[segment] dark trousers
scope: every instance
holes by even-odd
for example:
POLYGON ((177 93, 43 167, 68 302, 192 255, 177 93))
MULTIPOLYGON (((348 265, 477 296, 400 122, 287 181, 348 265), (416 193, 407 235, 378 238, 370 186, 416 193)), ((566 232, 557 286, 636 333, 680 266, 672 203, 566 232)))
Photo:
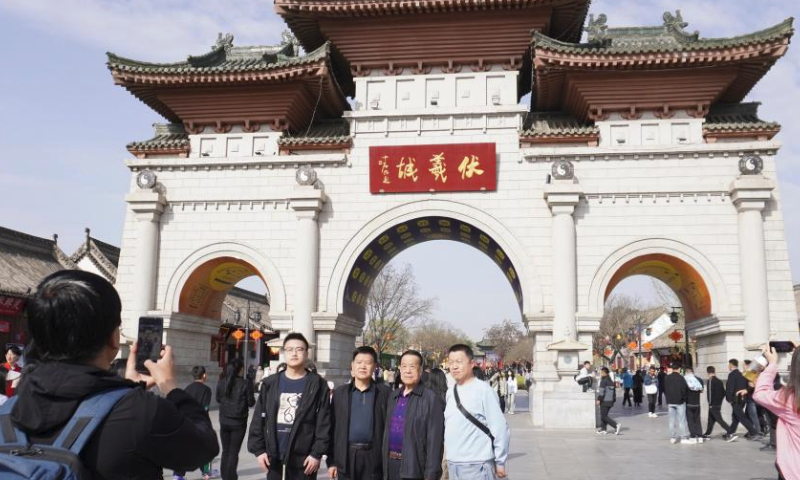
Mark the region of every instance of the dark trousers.
POLYGON ((733 412, 731 426, 731 431, 735 432, 738 427, 739 423, 745 426, 749 434, 754 436, 758 434, 752 423, 745 413, 744 410, 744 405, 734 402, 732 405, 733 412))
POLYGON ((617 423, 611 418, 610 419, 609 413, 612 407, 610 406, 604 406, 600 405, 600 430, 606 430, 608 426, 615 428, 617 427, 617 423))
POLYGON ((770 427, 769 444, 774 447, 777 447, 776 434, 778 420, 778 416, 772 413, 771 411, 767 410, 767 413, 769 420, 770 427))
POLYGON ((387 465, 387 479, 390 480, 408 480, 400 477, 401 464, 401 460, 393 459, 389 458, 387 465))
POLYGON ((582 391, 585 392, 593 386, 593 377, 589 376, 583 378, 579 380, 577 380, 577 383, 582 386, 582 391))
MULTIPOLYGON (((339 480, 377 480, 382 478, 382 464, 374 462, 374 456, 371 449, 355 448, 351 446, 348 451, 347 468, 347 473, 339 472, 339 480)), ((376 446, 375 448, 381 448, 376 446)))
POLYGON ((222 480, 238 480, 238 473, 237 473, 240 449, 246 432, 246 424, 232 425, 220 424, 221 458, 220 473, 222 480))
POLYGON ((695 438, 703 436, 701 421, 701 410, 699 405, 695 406, 687 405, 687 410, 686 412, 688 429, 691 437, 695 438))
POLYGON ((717 406, 710 406, 709 409, 707 425, 707 428, 704 435, 710 436, 713 430, 715 422, 717 423, 725 430, 726 434, 731 434, 736 430, 732 430, 730 425, 727 424, 723 418, 721 412, 721 407, 717 406))
POLYGON ((663 402, 662 403, 663 399, 664 393, 663 389, 659 386, 658 391, 658 405, 661 406, 662 406, 663 402))
POLYGON ((648 409, 649 413, 655 413, 656 405, 656 394, 647 394, 648 402, 648 409))
POLYGON ((623 407, 627 401, 628 406, 632 406, 631 399, 631 388, 625 386, 624 390, 623 403, 623 407))
POLYGON ((285 470, 286 476, 283 476, 284 470, 284 466, 279 460, 272 460, 269 469, 266 479, 269 480, 309 480, 317 478, 317 472, 309 476, 304 474, 304 467, 300 467, 286 466, 285 470))

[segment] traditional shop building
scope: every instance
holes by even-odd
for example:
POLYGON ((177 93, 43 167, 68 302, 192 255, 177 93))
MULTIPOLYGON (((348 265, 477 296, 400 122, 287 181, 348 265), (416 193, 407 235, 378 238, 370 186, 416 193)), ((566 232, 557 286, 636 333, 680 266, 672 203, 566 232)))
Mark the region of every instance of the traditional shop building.
POLYGON ((237 46, 230 35, 220 36, 210 52, 171 64, 153 64, 109 54, 108 64, 113 80, 171 123, 157 126, 153 139, 129 144, 131 179, 117 285, 124 302, 124 334, 133 336, 141 314, 164 316, 168 343, 186 346, 178 358, 187 365, 206 360, 208 339, 218 331, 225 293, 241 279, 257 274, 268 286, 270 302, 269 322, 282 335, 297 330, 310 338, 317 367, 336 382, 348 375, 349 356, 364 325, 364 307, 371 283, 383 266, 403 249, 432 239, 468 243, 492 258, 507 278, 534 341, 533 423, 545 427, 593 427, 592 399, 574 391, 572 377, 580 361, 591 357, 592 336, 599 326, 606 297, 621 280, 632 275, 650 275, 670 285, 682 303, 701 367, 739 357, 774 335, 799 338, 776 172, 779 125, 758 118, 757 104, 741 102, 786 50, 793 32, 791 20, 744 36, 710 40, 688 31, 680 14, 665 13, 660 26, 610 29, 603 14, 586 22, 587 0, 390 1, 276 0, 275 8, 292 30, 278 46, 237 46), (588 43, 579 43, 584 25, 589 32, 588 43), (530 104, 518 103, 530 92, 530 104))

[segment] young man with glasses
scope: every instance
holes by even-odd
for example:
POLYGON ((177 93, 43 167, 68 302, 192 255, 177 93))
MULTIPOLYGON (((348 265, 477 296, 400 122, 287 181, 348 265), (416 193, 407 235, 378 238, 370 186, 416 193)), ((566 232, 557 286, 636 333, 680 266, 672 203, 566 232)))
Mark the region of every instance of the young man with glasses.
POLYGON ((262 382, 258 400, 251 424, 248 442, 248 450, 257 457, 259 466, 267 473, 267 480, 294 480, 315 478, 322 456, 328 451, 330 438, 330 422, 329 389, 327 383, 321 376, 306 369, 309 343, 301 333, 290 333, 284 338, 283 349, 287 369, 269 377, 262 382))

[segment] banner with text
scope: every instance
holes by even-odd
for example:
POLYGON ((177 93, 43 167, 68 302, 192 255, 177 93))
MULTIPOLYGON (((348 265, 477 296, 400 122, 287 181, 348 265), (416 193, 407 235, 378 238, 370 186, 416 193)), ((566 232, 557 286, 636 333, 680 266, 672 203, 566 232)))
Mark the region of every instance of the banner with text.
POLYGON ((374 146, 369 149, 370 172, 370 193, 399 193, 449 191, 496 191, 496 152, 494 143, 473 143, 467 144, 385 146, 374 146))

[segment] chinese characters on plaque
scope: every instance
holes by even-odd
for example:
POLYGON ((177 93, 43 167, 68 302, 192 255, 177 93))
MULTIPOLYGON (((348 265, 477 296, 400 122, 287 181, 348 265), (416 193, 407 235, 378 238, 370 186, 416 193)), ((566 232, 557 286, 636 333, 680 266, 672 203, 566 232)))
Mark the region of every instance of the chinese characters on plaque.
POLYGON ((418 145, 378 147, 370 147, 370 193, 400 193, 446 191, 496 191, 496 152, 494 143, 474 143, 472 144, 418 145))

